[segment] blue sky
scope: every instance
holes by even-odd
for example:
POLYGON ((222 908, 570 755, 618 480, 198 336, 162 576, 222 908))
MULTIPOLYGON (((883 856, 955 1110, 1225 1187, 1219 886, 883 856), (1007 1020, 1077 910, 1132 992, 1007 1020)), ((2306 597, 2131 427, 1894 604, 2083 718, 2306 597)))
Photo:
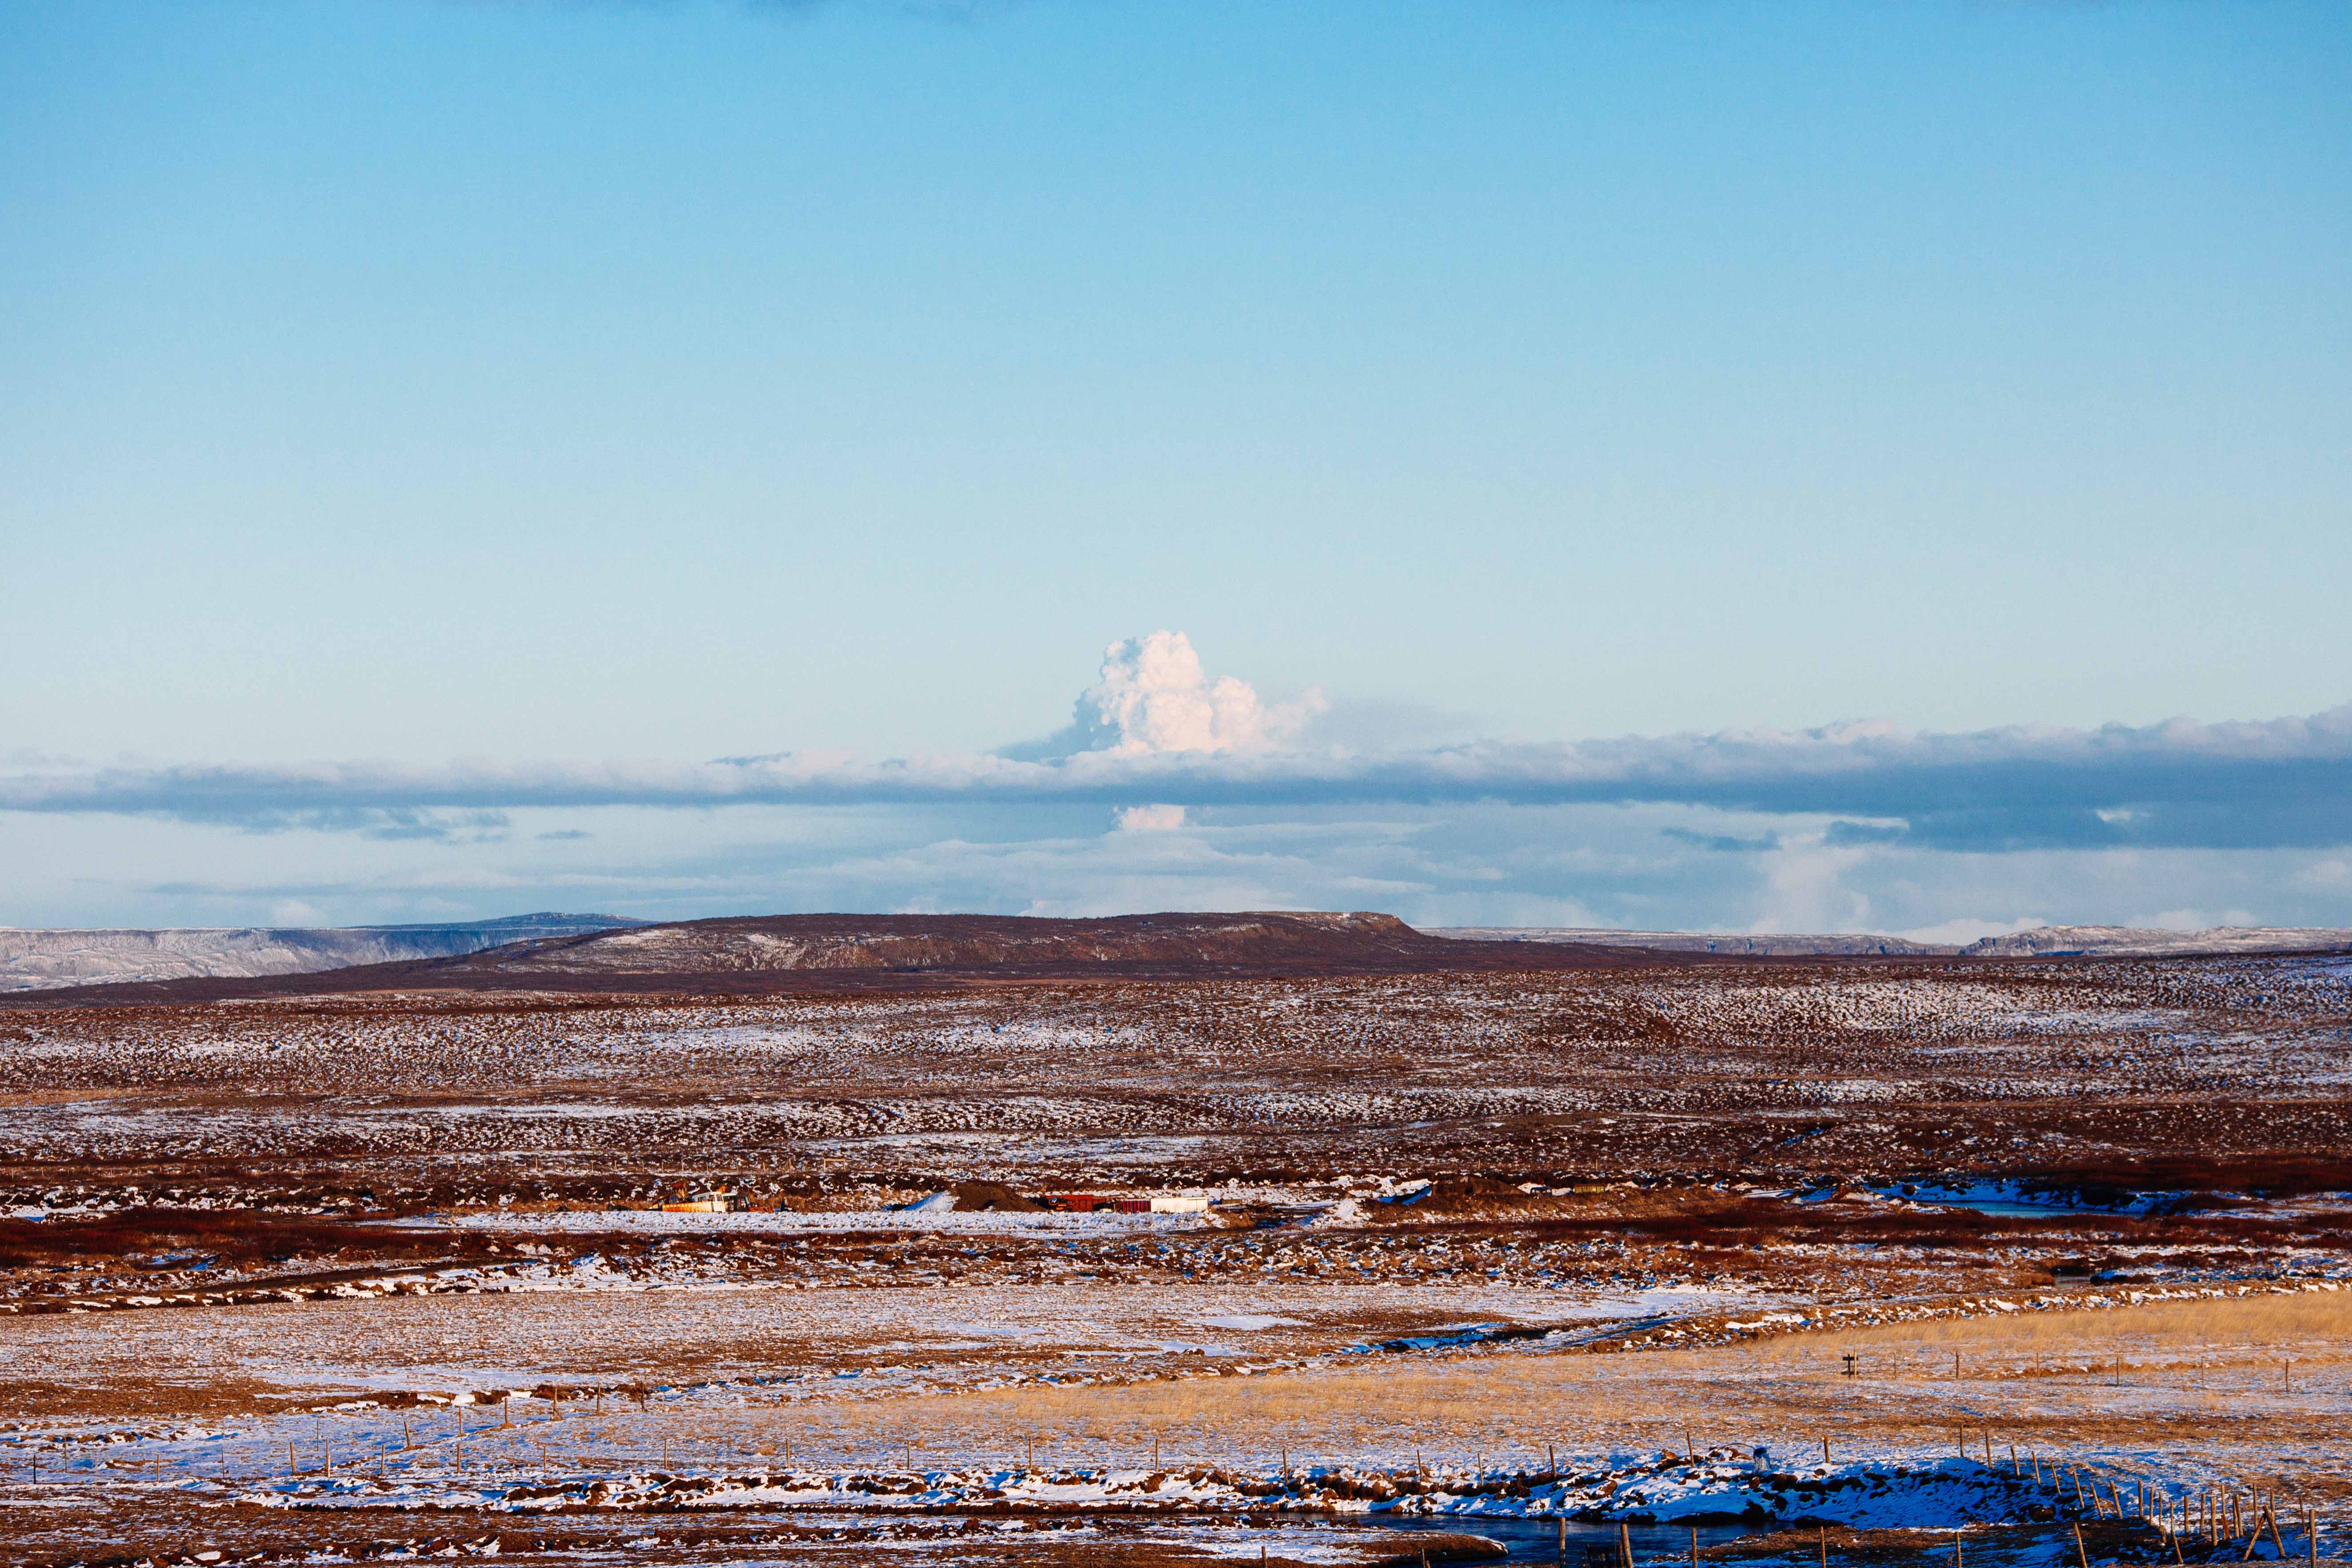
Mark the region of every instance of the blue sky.
POLYGON ((1912 930, 2047 919, 2352 922, 2343 705, 2352 699, 2352 14, 2341 5, 1454 4, 283 4, 0 5, 0 921, 57 923, 412 919, 556 906, 676 916, 788 908, 1113 909, 1267 903, 1380 906, 1422 920, 1912 930), (1170 628, 1272 717, 1221 748, 1150 747, 1097 715, 1095 750, 1016 750, 1065 727, 1113 643, 1170 628), (795 784, 711 782, 711 760, 784 755, 795 784), (1790 786, 1738 738, 1811 732, 1790 786), (1005 748, 1055 772, 1045 784, 980 778, 1005 748), (2318 714, 2293 734, 2227 726, 2318 714))

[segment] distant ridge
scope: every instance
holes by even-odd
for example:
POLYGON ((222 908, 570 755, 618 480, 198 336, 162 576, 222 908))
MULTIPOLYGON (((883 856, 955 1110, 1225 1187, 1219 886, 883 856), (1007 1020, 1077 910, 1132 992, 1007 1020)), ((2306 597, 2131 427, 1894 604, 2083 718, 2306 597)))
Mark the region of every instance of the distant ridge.
POLYGON ((831 914, 734 918, 623 927, 531 939, 445 958, 254 977, 196 977, 146 984, 92 986, 17 998, 19 1005, 128 1005, 367 991, 658 993, 716 994, 902 991, 1047 980, 1249 978, 1624 967, 1693 961, 1614 946, 1461 942, 1434 937, 1378 912, 1252 911, 1225 913, 1180 912, 1086 919, 1001 916, 831 914))
POLYGON ((2352 929, 2220 927, 2196 931, 2085 925, 2045 927, 1979 940, 1963 946, 1922 943, 1895 937, 1864 933, 1780 934, 1751 935, 1695 932, 1641 931, 1588 928, 1433 928, 1431 934, 1454 940, 1636 947, 1656 952, 1765 957, 1896 956, 1989 958, 2084 957, 2176 957, 2352 952, 2352 929))
POLYGON ((1207 965, 1378 960, 1418 952, 1432 940, 1391 915, 1375 912, 1248 911, 1208 914, 1185 912, 1088 919, 964 915, 801 915, 715 919, 522 942, 477 954, 451 970, 512 975, 687 973, 766 971, 1004 971, 1045 966, 1097 968, 1170 963, 1207 965))
POLYGON ((1864 933, 1764 935, 1625 931, 1613 929, 1458 927, 1431 929, 1430 934, 1452 940, 1548 943, 1560 942, 1639 948, 1665 952, 1717 954, 1730 956, 1950 956, 1961 951, 1958 947, 1926 944, 1894 937, 1864 933))
POLYGON ((1749 935, 1564 928, 1441 928, 1425 931, 1378 912, 1248 911, 1062 919, 1007 916, 824 914, 730 918, 654 924, 609 916, 541 914, 447 926, 142 931, 0 931, 0 999, 13 1005, 123 1005, 379 991, 726 994, 894 992, 1041 981, 1221 979, 1569 970, 1770 961, 1888 960, 1897 962, 2208 956, 2242 953, 2352 952, 2352 930, 2230 927, 2198 932, 2059 926, 1993 938, 1961 948, 1865 933, 1749 935))
POLYGON ((234 979, 320 972, 359 965, 460 955, 521 940, 562 937, 626 927, 638 923, 612 915, 540 912, 480 921, 335 928, 0 929, 0 992, 131 983, 155 983, 203 978, 234 979))
POLYGON ((2105 926, 2054 926, 1980 940, 1958 951, 1969 957, 2112 956, 2176 956, 2352 952, 2352 929, 2223 927, 2189 931, 2105 926))

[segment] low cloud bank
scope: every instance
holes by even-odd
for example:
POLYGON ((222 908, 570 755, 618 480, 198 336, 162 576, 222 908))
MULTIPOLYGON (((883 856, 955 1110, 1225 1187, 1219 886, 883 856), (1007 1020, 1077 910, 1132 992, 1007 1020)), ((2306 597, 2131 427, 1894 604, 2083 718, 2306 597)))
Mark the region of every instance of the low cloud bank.
POLYGON ((1178 828, 1194 807, 1284 809, 1483 802, 1510 805, 1672 805, 1750 814, 1830 819, 1819 841, 1826 852, 1887 845, 1972 851, 2117 847, 2305 848, 2352 844, 2352 703, 2305 718, 2072 729, 2024 726, 1937 735, 1861 722, 1801 731, 1751 730, 1555 743, 1486 741, 1387 750, 1308 743, 1327 706, 1319 692, 1274 705, 1236 677, 1210 678, 1185 635, 1166 630, 1112 645, 1062 732, 995 753, 938 753, 875 761, 838 752, 794 752, 684 765, 340 763, 305 766, 205 765, 87 768, 21 753, 0 777, 0 811, 135 816, 268 831, 293 827, 446 840, 498 834, 502 813, 530 808, 1087 805, 1108 807, 1128 828, 1178 828))
MULTIPOLYGON (((1917 734, 1869 724, 1791 732, 1750 731, 1551 744, 1490 742, 1384 754, 1239 747, 1155 750, 1140 740, 1040 761, 984 754, 940 754, 868 762, 839 753, 792 752, 682 766, 331 763, 305 766, 39 767, 0 776, 0 810, 135 815, 268 829, 293 826, 422 832, 423 813, 488 813, 533 807, 805 805, 970 803, 1264 807, 1489 801, 1515 805, 1669 803, 1757 813, 1834 816, 1830 841, 1983 850, 2042 847, 2306 847, 2352 843, 2352 704, 2309 717, 2233 723, 2172 722, 2084 730, 2016 727, 1956 734, 1917 734)), ((1143 737, 1184 728, 1217 739, 1233 721, 1213 712, 1139 721, 1143 737)))

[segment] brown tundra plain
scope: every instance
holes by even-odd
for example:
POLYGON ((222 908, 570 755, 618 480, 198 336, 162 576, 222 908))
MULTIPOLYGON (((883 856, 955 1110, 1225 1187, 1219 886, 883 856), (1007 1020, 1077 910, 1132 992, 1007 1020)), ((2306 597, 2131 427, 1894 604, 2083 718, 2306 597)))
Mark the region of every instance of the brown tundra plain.
POLYGON ((1420 1563, 1500 1557, 1583 1563, 2102 1563, 2336 1558, 2352 1518, 2352 959, 1570 961, 1533 969, 1035 977, 743 993, 524 983, 165 996, 16 996, 0 1017, 0 1531, 8 1564, 310 1563, 496 1554, 552 1563, 1420 1563))

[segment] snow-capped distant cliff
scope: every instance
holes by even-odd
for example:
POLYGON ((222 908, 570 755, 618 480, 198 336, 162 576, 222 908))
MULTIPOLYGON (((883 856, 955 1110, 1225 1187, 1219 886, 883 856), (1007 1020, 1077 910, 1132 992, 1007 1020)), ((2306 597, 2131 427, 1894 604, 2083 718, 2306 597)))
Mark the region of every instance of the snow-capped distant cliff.
POLYGON ((2352 951, 2352 929, 2225 927, 2191 931, 2104 926, 2053 926, 1979 940, 1960 950, 1964 956, 2020 957, 2078 954, 2100 956, 2176 956, 2352 951))
POLYGON ((361 964, 461 955, 522 940, 583 934, 637 924, 614 916, 548 912, 470 922, 350 928, 0 929, 0 992, 116 983, 309 973, 361 964))
POLYGON ((1487 942, 1568 942, 1723 955, 1770 957, 1930 956, 2017 958, 2053 956, 2209 956, 2280 952, 2352 952, 2352 930, 2330 928, 2270 928, 2224 927, 2193 931, 2105 926, 2073 925, 2043 927, 1980 940, 1965 946, 1930 944, 1873 933, 1752 934, 1628 931, 1582 928, 1433 928, 1429 935, 1487 942))

